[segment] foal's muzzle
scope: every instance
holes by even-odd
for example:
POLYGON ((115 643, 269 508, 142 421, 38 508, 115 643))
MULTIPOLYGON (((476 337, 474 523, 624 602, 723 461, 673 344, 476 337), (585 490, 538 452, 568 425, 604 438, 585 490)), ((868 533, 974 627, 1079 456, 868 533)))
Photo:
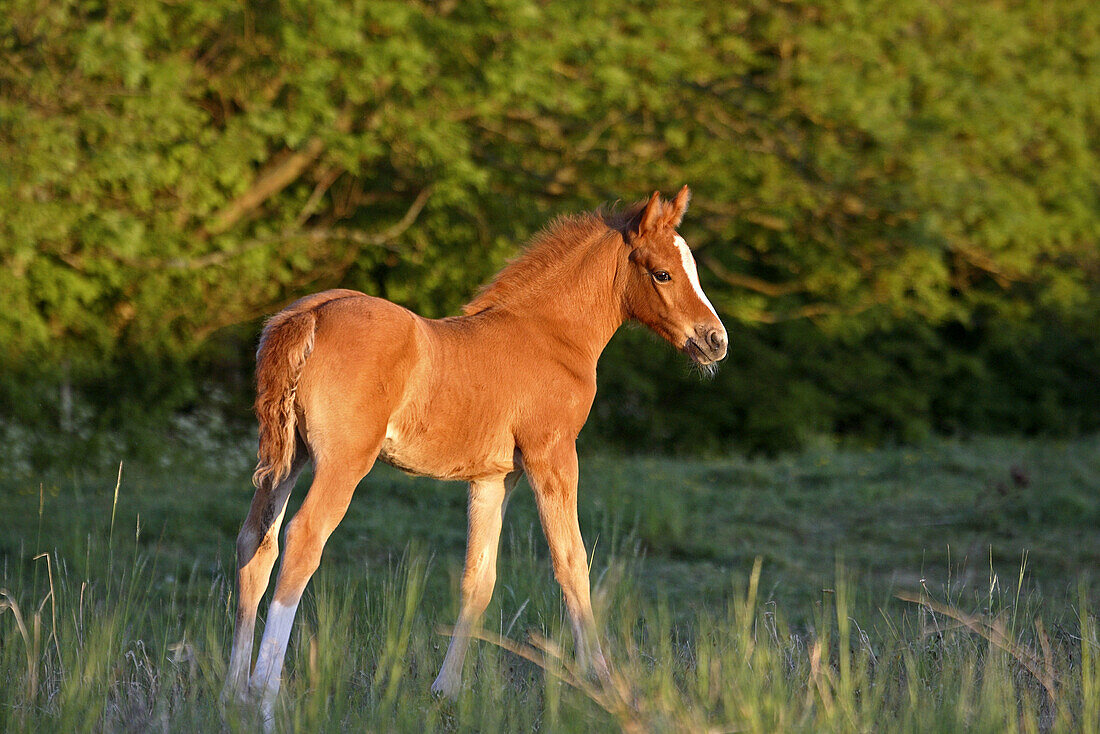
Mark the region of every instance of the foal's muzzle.
POLYGON ((684 350, 697 364, 706 365, 715 363, 724 359, 727 353, 727 335, 724 329, 707 325, 696 327, 694 335, 688 338, 684 346, 684 350))

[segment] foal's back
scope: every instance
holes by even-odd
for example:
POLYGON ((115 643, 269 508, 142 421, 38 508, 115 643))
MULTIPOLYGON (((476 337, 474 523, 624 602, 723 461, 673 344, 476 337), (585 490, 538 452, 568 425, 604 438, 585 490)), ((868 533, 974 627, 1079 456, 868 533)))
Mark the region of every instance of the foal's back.
POLYGON ((300 429, 316 461, 367 458, 381 443, 380 459, 409 472, 446 479, 473 479, 506 474, 512 470, 517 433, 545 428, 554 404, 567 415, 576 378, 560 366, 530 358, 541 350, 527 330, 505 312, 486 312, 472 316, 438 320, 426 319, 385 300, 356 293, 325 302, 314 310, 316 321, 313 348, 299 381, 300 429))

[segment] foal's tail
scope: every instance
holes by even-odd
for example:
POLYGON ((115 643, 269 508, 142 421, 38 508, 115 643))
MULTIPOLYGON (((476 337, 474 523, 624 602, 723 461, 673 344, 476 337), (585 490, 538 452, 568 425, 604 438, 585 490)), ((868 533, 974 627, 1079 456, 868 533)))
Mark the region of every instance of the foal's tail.
POLYGON ((304 365, 313 348, 317 308, 330 301, 363 294, 341 289, 322 292, 299 300, 269 319, 262 333, 257 354, 257 395, 254 407, 259 424, 258 463, 252 478, 253 484, 259 488, 263 482, 273 487, 289 475, 296 446, 296 418, 295 405, 298 382, 304 365))

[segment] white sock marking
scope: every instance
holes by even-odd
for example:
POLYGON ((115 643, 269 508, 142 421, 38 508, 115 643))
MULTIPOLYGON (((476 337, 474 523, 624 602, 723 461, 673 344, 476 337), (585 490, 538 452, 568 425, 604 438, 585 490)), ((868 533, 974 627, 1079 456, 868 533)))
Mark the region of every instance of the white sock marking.
POLYGON ((274 600, 270 604, 251 685, 254 690, 261 689, 265 699, 273 698, 279 689, 281 672, 289 638, 298 604, 286 606, 274 600))

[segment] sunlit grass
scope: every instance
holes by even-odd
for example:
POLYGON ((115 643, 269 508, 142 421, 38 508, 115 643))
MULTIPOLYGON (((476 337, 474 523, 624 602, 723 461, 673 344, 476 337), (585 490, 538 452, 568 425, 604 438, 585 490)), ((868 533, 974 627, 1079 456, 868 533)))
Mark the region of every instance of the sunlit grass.
MULTIPOLYGON (((467 687, 457 702, 439 701, 427 692, 447 642, 423 604, 424 577, 436 569, 423 552, 409 550, 393 567, 364 579, 318 578, 296 626, 277 723, 287 731, 377 730, 592 731, 616 726, 631 731, 1095 731, 1100 699, 1096 623, 1083 595, 1072 608, 1078 626, 1051 625, 1021 610, 1040 605, 1032 589, 995 591, 994 611, 961 609, 925 594, 877 619, 852 617, 856 582, 842 566, 814 608, 811 627, 791 627, 782 608, 761 601, 759 562, 747 579, 734 578, 724 606, 695 610, 687 623, 676 622, 668 601, 648 602, 637 594, 636 559, 612 553, 595 592, 613 671, 610 681, 597 681, 574 668, 558 598, 535 567, 543 562, 520 543, 507 543, 509 582, 525 585, 522 603, 541 624, 521 629, 488 623, 467 667, 467 687)), ((164 570, 155 557, 140 551, 110 579, 99 566, 86 578, 52 555, 39 559, 59 567, 38 593, 30 582, 4 590, 0 623, 0 725, 4 730, 141 731, 251 730, 259 723, 248 709, 221 709, 218 696, 228 654, 230 586, 224 577, 200 586, 196 576, 162 603, 151 603, 143 593, 164 570)), ((118 556, 131 554, 133 544, 116 538, 118 556)))
MULTIPOLYGON (((613 674, 604 682, 573 668, 569 627, 532 510, 521 495, 506 519, 497 591, 466 665, 466 688, 455 703, 429 694, 455 616, 463 528, 461 487, 418 482, 385 471, 371 477, 330 547, 295 624, 276 724, 284 731, 884 731, 1096 731, 1100 722, 1100 651, 1095 618, 1095 583, 1084 572, 1096 551, 1095 492, 1100 453, 1090 439, 1073 446, 991 442, 972 449, 950 443, 932 451, 828 452, 764 461, 588 460, 582 482, 582 521, 593 555, 594 601, 613 674), (1030 485, 998 488, 1018 461, 1028 466, 1030 485), (970 557, 945 554, 942 546, 962 544, 970 557)), ((0 503, 0 653, 0 731, 256 731, 260 724, 253 710, 220 705, 234 601, 231 574, 232 538, 249 498, 196 471, 153 472, 116 466, 90 480, 74 474, 38 484, 11 484, 0 503)), ((247 483, 247 460, 236 477, 247 483)))

